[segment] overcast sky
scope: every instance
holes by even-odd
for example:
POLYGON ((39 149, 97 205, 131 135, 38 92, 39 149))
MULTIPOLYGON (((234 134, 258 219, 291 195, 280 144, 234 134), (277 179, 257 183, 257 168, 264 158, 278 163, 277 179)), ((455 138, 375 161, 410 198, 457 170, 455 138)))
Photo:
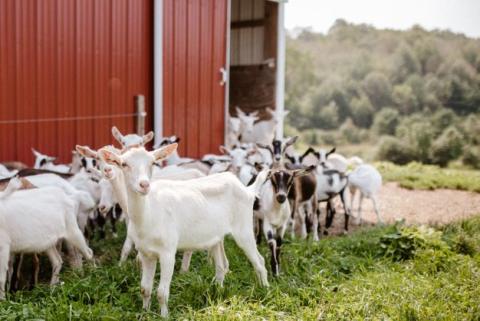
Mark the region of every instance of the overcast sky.
POLYGON ((289 0, 286 6, 286 26, 288 30, 297 27, 312 27, 316 31, 326 33, 336 19, 341 18, 353 23, 367 23, 379 28, 407 29, 416 23, 427 29, 450 29, 451 31, 463 33, 470 37, 480 38, 480 0, 289 0))

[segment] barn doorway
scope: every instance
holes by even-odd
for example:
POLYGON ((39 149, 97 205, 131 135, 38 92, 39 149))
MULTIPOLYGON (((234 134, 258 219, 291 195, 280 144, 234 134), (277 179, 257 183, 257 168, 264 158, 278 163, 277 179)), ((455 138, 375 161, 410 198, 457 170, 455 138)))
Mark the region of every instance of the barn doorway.
POLYGON ((230 50, 229 54, 230 64, 230 71, 228 103, 229 112, 231 116, 236 116, 236 106, 247 112, 259 111, 261 119, 270 119, 271 117, 266 108, 276 109, 277 65, 278 20, 279 2, 264 0, 231 0, 230 33, 230 50))

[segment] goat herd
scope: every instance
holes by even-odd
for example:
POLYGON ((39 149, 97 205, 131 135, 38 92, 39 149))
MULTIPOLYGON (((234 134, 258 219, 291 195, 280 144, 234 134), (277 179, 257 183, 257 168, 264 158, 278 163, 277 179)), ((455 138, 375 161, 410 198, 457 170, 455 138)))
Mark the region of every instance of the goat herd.
POLYGON ((253 266, 262 286, 268 286, 267 272, 263 258, 256 248, 264 235, 271 251, 270 258, 272 274, 277 277, 280 272, 280 254, 284 235, 289 229, 294 237, 306 238, 310 232, 314 240, 318 240, 320 232, 320 203, 326 203, 324 234, 332 224, 335 212, 334 199, 339 195, 345 214, 345 231, 347 231, 355 190, 361 191, 357 219, 361 221, 361 205, 364 197, 371 198, 379 221, 376 196, 382 182, 381 176, 373 166, 364 163, 358 157, 346 158, 332 151, 308 149, 301 155, 297 154, 293 146, 297 138, 274 139, 275 126, 280 121, 273 112, 272 121, 258 122, 255 114, 238 110, 238 118, 230 117, 228 143, 220 147, 222 155, 206 155, 200 160, 181 158, 177 151, 179 140, 176 136, 161 139, 154 150, 148 152, 144 146, 153 139, 153 132, 143 136, 121 134, 115 126, 111 132, 122 148, 106 146, 96 151, 86 146, 77 145, 70 166, 54 164, 55 159, 32 150, 36 158, 33 170, 18 162, 0 165, 0 210, 0 299, 5 299, 6 284, 12 285, 15 255, 34 253, 36 261, 34 280, 38 277, 38 254, 46 253, 52 265, 51 285, 58 283, 62 260, 62 244, 72 267, 81 267, 83 258, 93 262, 93 254, 87 241, 96 227, 104 234, 105 219, 110 219, 115 233, 115 223, 120 219, 127 223, 127 234, 120 256, 120 264, 124 263, 134 245, 141 263, 141 291, 144 309, 149 308, 157 260, 160 260, 161 274, 157 295, 163 316, 168 315, 167 305, 176 252, 183 251, 181 272, 188 270, 193 250, 208 250, 214 262, 216 280, 221 285, 229 268, 223 242, 226 235, 231 235, 253 266))

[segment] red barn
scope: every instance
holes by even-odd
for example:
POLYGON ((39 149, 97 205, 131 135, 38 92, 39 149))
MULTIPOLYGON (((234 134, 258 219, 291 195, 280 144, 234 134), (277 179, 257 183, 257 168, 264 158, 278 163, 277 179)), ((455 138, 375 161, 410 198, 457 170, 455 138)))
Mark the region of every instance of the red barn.
POLYGON ((284 5, 282 1, 251 0, 0 0, 0 161, 17 160, 32 164, 31 146, 48 155, 59 156, 61 162, 69 162, 74 144, 85 144, 96 148, 113 142, 109 129, 115 124, 122 132, 135 132, 136 118, 135 96, 144 95, 147 115, 145 129, 154 131, 157 137, 175 134, 181 138, 180 155, 197 157, 210 152, 217 153, 219 145, 224 142, 226 116, 237 105, 247 110, 262 110, 266 107, 283 109, 284 63, 284 29, 283 25, 284 5))

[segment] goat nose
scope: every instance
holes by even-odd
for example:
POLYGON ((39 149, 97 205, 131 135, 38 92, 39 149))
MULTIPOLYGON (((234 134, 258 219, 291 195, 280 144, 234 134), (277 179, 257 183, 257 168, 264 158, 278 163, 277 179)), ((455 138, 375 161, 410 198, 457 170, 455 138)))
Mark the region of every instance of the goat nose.
POLYGON ((145 190, 149 188, 149 184, 150 185, 148 181, 144 180, 143 180, 139 182, 140 187, 143 189, 145 189, 145 190))
POLYGON ((282 194, 278 195, 277 194, 276 198, 279 203, 281 203, 285 202, 286 198, 286 195, 282 194))
POLYGON ((106 208, 106 206, 102 205, 100 205, 99 208, 100 212, 103 212, 101 213, 105 212, 106 208))

